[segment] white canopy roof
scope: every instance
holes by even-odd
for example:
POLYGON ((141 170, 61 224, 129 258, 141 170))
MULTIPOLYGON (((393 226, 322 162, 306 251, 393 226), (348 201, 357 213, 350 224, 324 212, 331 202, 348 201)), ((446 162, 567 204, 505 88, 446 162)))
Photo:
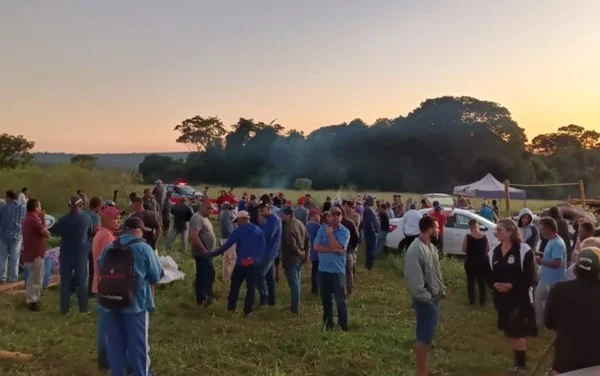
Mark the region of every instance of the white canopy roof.
MULTIPOLYGON (((503 183, 494 178, 494 176, 489 173, 487 175, 478 181, 468 184, 454 187, 454 194, 472 197, 476 197, 489 199, 496 198, 505 198, 505 188, 503 183)), ((512 199, 526 199, 526 192, 517 188, 509 187, 509 197, 512 199)))

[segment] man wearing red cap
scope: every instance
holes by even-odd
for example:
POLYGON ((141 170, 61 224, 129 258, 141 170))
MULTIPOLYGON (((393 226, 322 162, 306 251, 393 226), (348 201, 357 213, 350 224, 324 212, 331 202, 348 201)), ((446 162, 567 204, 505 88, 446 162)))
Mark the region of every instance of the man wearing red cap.
MULTIPOLYGON (((114 233, 120 228, 120 213, 118 209, 113 206, 103 208, 100 215, 101 219, 101 225, 93 239, 92 248, 92 255, 94 264, 93 273, 92 293, 97 295, 98 291, 99 272, 98 267, 98 261, 104 249, 116 239, 114 233)), ((99 368, 104 369, 109 369, 107 350, 107 339, 106 318, 102 309, 97 309, 97 342, 98 364, 99 368)))

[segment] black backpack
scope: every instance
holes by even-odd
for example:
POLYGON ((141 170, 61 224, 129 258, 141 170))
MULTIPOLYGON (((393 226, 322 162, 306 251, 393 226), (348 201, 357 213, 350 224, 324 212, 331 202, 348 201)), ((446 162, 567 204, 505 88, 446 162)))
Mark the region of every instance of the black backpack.
POLYGON ((135 239, 125 244, 121 244, 118 239, 113 242, 113 247, 105 251, 102 266, 99 271, 98 293, 100 305, 111 310, 120 310, 129 306, 135 298, 137 286, 137 278, 135 274, 134 263, 134 256, 130 245, 143 241, 140 239, 135 239))

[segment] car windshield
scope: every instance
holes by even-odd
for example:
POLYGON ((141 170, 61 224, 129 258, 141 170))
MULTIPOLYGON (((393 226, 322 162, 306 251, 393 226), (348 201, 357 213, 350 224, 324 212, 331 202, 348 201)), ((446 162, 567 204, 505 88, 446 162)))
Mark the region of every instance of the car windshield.
POLYGON ((191 195, 192 195, 196 192, 195 191, 192 187, 185 185, 179 185, 177 186, 175 191, 180 194, 191 195))
POLYGON ((492 228, 496 226, 494 223, 487 219, 479 215, 477 215, 477 218, 476 218, 479 223, 489 228, 492 228))
POLYGON ((446 207, 450 207, 454 205, 454 201, 452 197, 451 196, 425 195, 424 197, 433 204, 433 201, 438 201, 441 206, 446 207))

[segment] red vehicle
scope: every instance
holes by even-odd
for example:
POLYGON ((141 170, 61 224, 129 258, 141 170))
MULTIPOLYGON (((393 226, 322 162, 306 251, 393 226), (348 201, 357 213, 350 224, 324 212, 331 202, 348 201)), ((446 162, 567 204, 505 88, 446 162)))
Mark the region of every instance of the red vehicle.
MULTIPOLYGON (((167 192, 171 192, 171 201, 172 205, 180 203, 182 197, 186 197, 190 201, 196 197, 201 197, 201 195, 192 187, 188 185, 185 181, 181 180, 177 180, 174 184, 167 184, 166 187, 167 192)), ((218 207, 216 199, 208 198, 208 199, 213 205, 212 214, 218 214, 218 207)))

